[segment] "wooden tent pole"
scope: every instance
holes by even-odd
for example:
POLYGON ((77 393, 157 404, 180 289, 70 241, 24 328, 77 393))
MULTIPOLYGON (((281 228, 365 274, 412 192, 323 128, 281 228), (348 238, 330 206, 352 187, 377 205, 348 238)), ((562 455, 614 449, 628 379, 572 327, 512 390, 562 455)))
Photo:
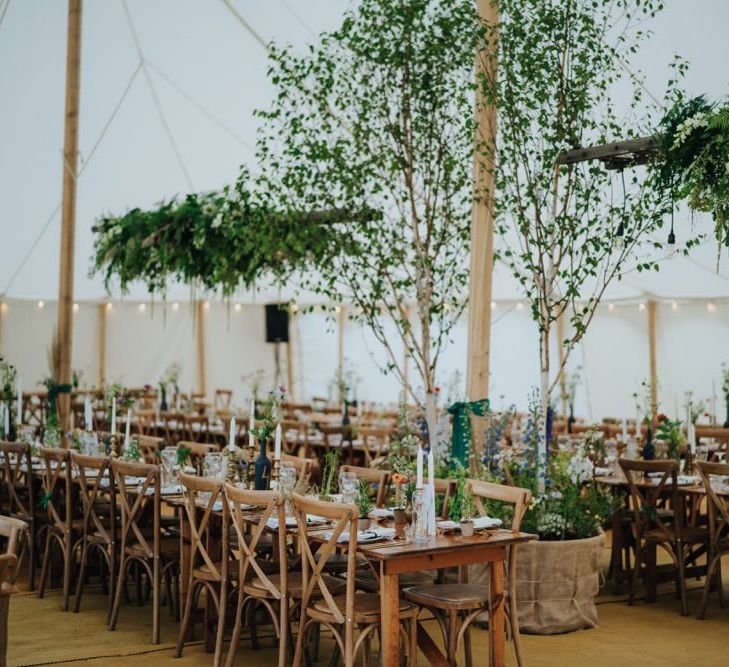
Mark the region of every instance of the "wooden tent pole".
POLYGON ((656 335, 657 322, 656 324, 657 308, 656 301, 649 301, 647 305, 648 321, 649 364, 650 380, 650 396, 652 417, 656 417, 658 401, 657 390, 657 383, 658 379, 657 372, 656 335))
POLYGON ((99 386, 104 387, 106 380, 106 337, 107 321, 108 305, 103 303, 98 305, 98 374, 99 386))
MULTIPOLYGON (((72 381, 72 368, 71 363, 73 332, 73 288, 76 200, 79 109, 81 30, 82 0, 68 0, 68 15, 65 110, 63 167, 60 260, 57 337, 59 364, 57 382, 62 385, 70 385, 72 381)), ((61 394, 58 399, 59 415, 59 423, 64 433, 69 428, 70 394, 61 394)))
MULTIPOLYGON (((494 196, 493 149, 495 149, 497 118, 496 106, 487 103, 479 85, 476 100, 476 126, 473 164, 474 196, 472 208, 469 296, 467 391, 469 400, 488 398, 490 347, 494 228, 494 196), (484 159, 480 146, 484 142, 493 148, 484 159)), ((491 45, 489 53, 476 52, 476 76, 482 75, 495 82, 497 72, 496 45, 491 45)), ((481 21, 494 26, 500 20, 497 0, 477 0, 477 8, 481 21)))
POLYGON ((205 345, 205 310, 203 300, 198 300, 196 303, 197 314, 196 312, 196 334, 197 354, 198 376, 198 391, 206 397, 206 380, 205 345))

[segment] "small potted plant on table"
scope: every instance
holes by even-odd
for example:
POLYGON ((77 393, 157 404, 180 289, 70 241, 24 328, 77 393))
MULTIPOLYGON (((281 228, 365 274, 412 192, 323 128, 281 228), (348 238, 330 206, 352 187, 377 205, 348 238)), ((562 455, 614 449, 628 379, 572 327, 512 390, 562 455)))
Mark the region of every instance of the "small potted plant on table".
POLYGON ((363 531, 369 529, 370 525, 370 521, 369 514, 375 506, 371 498, 369 483, 365 480, 360 480, 359 484, 359 488, 356 499, 356 503, 358 510, 358 530, 363 531))
POLYGON ((473 516, 475 509, 475 505, 472 492, 468 489, 466 480, 463 476, 458 482, 458 486, 455 495, 451 498, 449 508, 449 513, 451 520, 459 522, 462 536, 467 537, 473 536, 474 530, 473 516))

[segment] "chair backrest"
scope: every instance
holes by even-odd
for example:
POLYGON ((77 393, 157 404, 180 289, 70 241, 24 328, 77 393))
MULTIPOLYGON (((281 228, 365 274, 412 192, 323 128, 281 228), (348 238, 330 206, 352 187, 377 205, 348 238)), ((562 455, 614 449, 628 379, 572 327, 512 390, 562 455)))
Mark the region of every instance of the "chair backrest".
POLYGON ((177 447, 179 448, 183 447, 190 450, 189 459, 190 465, 196 469, 198 475, 202 475, 203 465, 205 455, 209 453, 219 451, 218 447, 216 445, 185 440, 178 442, 177 447))
POLYGON ((664 534, 666 541, 672 541, 674 535, 680 539, 683 526, 683 514, 681 501, 677 483, 678 463, 674 460, 647 461, 622 458, 618 462, 627 479, 634 516, 633 526, 636 533, 636 538, 640 539, 643 531, 654 525, 664 534), (657 511, 659 502, 665 497, 667 490, 670 494, 674 514, 671 522, 674 528, 673 534, 667 524, 657 511), (650 472, 661 477, 652 477, 650 484, 638 485, 636 475, 647 475, 650 472))
POLYGON ((233 391, 229 389, 216 389, 214 396, 214 410, 230 410, 233 391))
POLYGON ((292 455, 281 453, 281 461, 289 462, 293 464, 296 469, 298 479, 306 479, 310 477, 312 468, 314 461, 310 459, 292 455))
POLYGON ((117 494, 118 503, 121 509, 121 547, 123 551, 130 542, 136 542, 146 553, 146 557, 159 557, 161 500, 160 487, 160 465, 132 463, 114 459, 111 463, 117 494), (148 519, 146 512, 150 498, 152 502, 153 542, 151 547, 145 533, 144 519, 148 519), (138 479, 128 483, 127 477, 138 479))
POLYGON ((257 491, 242 489, 224 482, 223 529, 224 560, 228 550, 227 542, 229 538, 231 523, 235 532, 240 552, 239 569, 239 579, 241 583, 253 576, 257 577, 272 596, 279 600, 287 594, 287 570, 285 497, 279 491, 257 491), (259 565, 257 558, 257 549, 261 538, 266 530, 269 519, 277 519, 279 528, 276 532, 278 549, 277 558, 279 565, 279 585, 275 584, 259 565), (250 534, 248 534, 248 523, 245 518, 246 513, 250 512, 250 507, 257 507, 256 513, 260 515, 250 534))
POLYGON ((725 477, 729 477, 729 464, 725 463, 720 463, 697 461, 697 466, 707 497, 710 537, 712 545, 718 540, 723 533, 724 529, 729 527, 729 500, 726 496, 717 494, 711 483, 711 476, 715 475, 725 477))
POLYGON ((319 429, 323 436, 324 445, 327 451, 333 447, 344 446, 346 442, 351 446, 352 434, 352 430, 350 425, 331 425, 321 424, 319 429))
POLYGON ((222 480, 180 473, 180 482, 183 487, 185 499, 186 520, 189 527, 191 545, 190 556, 190 561, 193 568, 202 562, 206 565, 211 575, 220 581, 227 575, 227 548, 224 553, 220 570, 217 566, 208 549, 208 540, 211 517, 215 509, 216 504, 222 505, 222 480))
POLYGON ((136 422, 138 432, 142 435, 148 436, 152 436, 156 427, 156 410, 153 408, 143 408, 135 410, 136 422))
POLYGON ((75 452, 72 455, 72 462, 77 474, 76 478, 79 485, 79 490, 83 511, 83 527, 85 536, 96 531, 107 544, 114 545, 116 536, 116 520, 108 521, 108 527, 98 514, 98 501, 103 492, 107 492, 109 497, 110 517, 116 517, 116 498, 114 478, 111 472, 111 461, 109 457, 81 455, 75 452))
POLYGON ((384 507, 389 486, 390 476, 389 471, 380 470, 349 465, 343 465, 338 469, 342 472, 354 472, 359 480, 364 480, 374 487, 376 491, 375 505, 379 508, 384 507))
POLYGON ((139 449, 142 454, 145 463, 152 465, 159 463, 159 453, 161 450, 164 442, 164 438, 145 435, 138 435, 138 441, 139 449))
POLYGON ((283 419, 281 423, 283 434, 283 440, 282 444, 285 452, 289 454, 295 454, 297 450, 300 446, 306 446, 308 442, 308 426, 307 422, 293 419, 283 419))
POLYGON ((380 456, 385 450, 389 444, 391 431, 389 428, 368 426, 361 426, 356 430, 361 441, 367 465, 371 462, 373 458, 380 456))
POLYGON ((65 532, 72 518, 72 471, 70 463, 70 450, 59 448, 40 448, 40 456, 44 465, 42 473, 42 493, 41 504, 46 507, 49 522, 60 531, 65 532), (63 489, 63 503, 57 493, 63 489))
POLYGON ((513 505, 514 507, 511 530, 519 533, 523 516, 528 508, 531 497, 531 491, 523 488, 487 482, 481 480, 467 479, 467 486, 473 494, 477 512, 482 516, 486 516, 487 512, 483 504, 483 500, 491 500, 513 505))
POLYGON ((356 505, 315 500, 293 493, 292 502, 300 536, 302 567, 302 616, 300 628, 305 623, 306 609, 315 591, 320 594, 337 623, 345 625, 346 638, 345 646, 352 647, 353 627, 357 538, 357 521, 358 513, 356 505), (344 612, 338 607, 323 575, 327 560, 336 552, 338 547, 346 550, 347 560, 346 591, 345 608, 344 612), (307 521, 307 514, 321 516, 333 522, 328 539, 322 537, 315 549, 309 535, 307 521), (342 533, 348 533, 348 542, 338 544, 338 539, 342 533))
POLYGON ((4 490, 8 495, 7 505, 4 509, 10 516, 19 516, 31 518, 35 513, 35 501, 34 497, 35 489, 32 479, 32 459, 30 445, 0 441, 0 453, 2 453, 2 477, 4 484, 4 490), (25 493, 19 493, 20 488, 25 488, 25 493))
POLYGON ((457 487, 457 481, 452 479, 440 479, 436 478, 434 481, 436 495, 440 495, 444 496, 439 517, 444 520, 449 519, 450 513, 449 503, 451 498, 455 492, 457 487))

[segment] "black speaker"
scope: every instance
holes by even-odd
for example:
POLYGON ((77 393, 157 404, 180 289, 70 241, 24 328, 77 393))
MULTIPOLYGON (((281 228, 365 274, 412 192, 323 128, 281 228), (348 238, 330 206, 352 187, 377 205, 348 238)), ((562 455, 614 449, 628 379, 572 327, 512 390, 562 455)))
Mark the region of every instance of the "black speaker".
POLYGON ((266 343, 289 342, 289 313, 286 304, 273 303, 275 304, 265 304, 266 322, 266 343))

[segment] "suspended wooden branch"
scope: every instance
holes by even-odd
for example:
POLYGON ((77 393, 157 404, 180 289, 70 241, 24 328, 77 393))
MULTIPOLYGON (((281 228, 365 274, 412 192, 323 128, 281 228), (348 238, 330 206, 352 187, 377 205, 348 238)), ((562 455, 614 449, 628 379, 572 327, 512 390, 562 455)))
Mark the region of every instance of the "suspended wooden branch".
POLYGON ((625 140, 584 148, 575 149, 561 153, 557 159, 557 164, 573 164, 585 161, 599 160, 603 162, 607 169, 620 169, 644 164, 661 158, 659 147, 662 138, 658 134, 634 139, 625 140))

